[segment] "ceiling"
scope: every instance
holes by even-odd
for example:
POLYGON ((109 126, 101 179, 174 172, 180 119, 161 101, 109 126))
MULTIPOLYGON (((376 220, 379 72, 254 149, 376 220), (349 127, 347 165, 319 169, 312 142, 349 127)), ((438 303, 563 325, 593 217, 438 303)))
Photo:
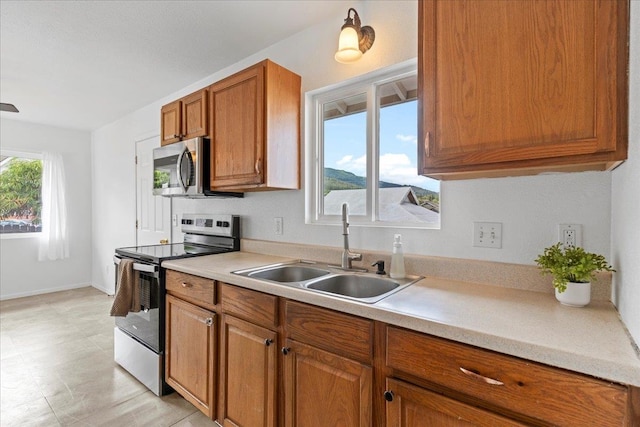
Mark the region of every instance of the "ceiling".
MULTIPOLYGON (((20 113, 1 112, 2 117, 68 128, 88 130, 96 129, 212 74, 304 29, 346 12, 348 5, 343 1, 259 1, 253 0, 199 1, 23 1, 0 0, 0 102, 15 104, 20 113)), ((342 23, 339 19, 335 24, 338 29, 342 23)))

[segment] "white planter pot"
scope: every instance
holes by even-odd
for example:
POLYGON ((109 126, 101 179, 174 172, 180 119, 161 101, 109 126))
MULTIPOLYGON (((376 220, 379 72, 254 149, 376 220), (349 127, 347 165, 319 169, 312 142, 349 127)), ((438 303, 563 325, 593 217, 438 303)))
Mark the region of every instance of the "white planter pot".
POLYGON ((556 298, 561 304, 574 307, 583 307, 590 303, 591 287, 591 282, 584 283, 568 282, 565 292, 560 293, 556 288, 555 292, 556 298))

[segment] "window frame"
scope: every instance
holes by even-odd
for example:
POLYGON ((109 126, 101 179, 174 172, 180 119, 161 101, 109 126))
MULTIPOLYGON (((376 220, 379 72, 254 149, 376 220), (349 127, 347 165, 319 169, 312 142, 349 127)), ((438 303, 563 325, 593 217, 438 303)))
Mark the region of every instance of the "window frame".
MULTIPOLYGON (((380 99, 377 95, 378 88, 390 82, 412 75, 417 75, 417 60, 413 59, 323 88, 307 92, 305 96, 306 113, 306 141, 305 160, 306 164, 305 181, 305 223, 310 224, 331 225, 340 224, 341 215, 324 215, 324 197, 323 193, 324 179, 324 122, 323 105, 328 102, 366 93, 367 111, 366 109, 366 189, 365 194, 366 214, 360 215, 350 213, 349 218, 350 225, 357 226, 420 229, 440 229, 442 212, 439 213, 437 222, 401 222, 379 221, 379 183, 380 149, 379 133, 380 121, 380 99)), ((439 196, 441 201, 442 196, 440 187, 439 196)))
MULTIPOLYGON (((18 158, 36 160, 43 161, 43 154, 40 152, 35 152, 25 151, 10 149, 6 149, 2 148, 0 151, 0 156, 14 157, 18 158)), ((22 239, 29 238, 39 238, 42 234, 41 230, 40 232, 33 232, 11 233, 0 233, 0 240, 22 239)))

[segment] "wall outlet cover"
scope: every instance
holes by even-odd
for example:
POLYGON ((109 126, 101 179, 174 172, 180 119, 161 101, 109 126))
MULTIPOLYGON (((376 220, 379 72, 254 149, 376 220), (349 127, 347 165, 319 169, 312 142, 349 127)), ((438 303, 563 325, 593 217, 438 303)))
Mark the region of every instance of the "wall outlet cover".
POLYGON ((576 247, 578 246, 582 246, 582 228, 581 224, 558 224, 558 239, 565 247, 572 246, 576 247))
POLYGON ((478 247, 497 248, 501 248, 502 240, 502 223, 486 222, 474 222, 473 242, 473 246, 478 247))

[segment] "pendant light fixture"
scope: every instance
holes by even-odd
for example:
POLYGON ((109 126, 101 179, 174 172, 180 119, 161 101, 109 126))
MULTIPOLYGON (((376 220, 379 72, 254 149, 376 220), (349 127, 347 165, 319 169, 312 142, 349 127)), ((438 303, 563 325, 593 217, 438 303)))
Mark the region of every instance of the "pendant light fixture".
POLYGON ((344 21, 339 38, 339 45, 338 50, 335 55, 335 60, 341 63, 351 63, 360 59, 365 52, 371 48, 375 39, 375 32, 373 28, 369 26, 362 27, 358 13, 355 9, 350 8, 347 13, 347 17, 344 21), (353 18, 350 16, 353 11, 353 18))

